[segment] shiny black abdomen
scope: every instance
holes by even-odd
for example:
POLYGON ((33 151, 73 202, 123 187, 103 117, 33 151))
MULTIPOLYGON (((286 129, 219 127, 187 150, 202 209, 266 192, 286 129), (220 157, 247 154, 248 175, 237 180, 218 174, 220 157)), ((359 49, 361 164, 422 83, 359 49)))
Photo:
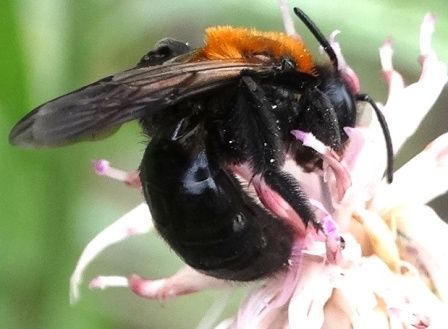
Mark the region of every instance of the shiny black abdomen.
POLYGON ((152 213, 155 225, 161 235, 173 249, 177 253, 192 267, 208 275, 229 280, 248 281, 265 277, 277 271, 288 263, 293 242, 292 231, 283 221, 274 217, 247 195, 236 178, 224 168, 215 168, 210 163, 204 145, 203 139, 197 131, 186 137, 172 138, 168 136, 159 136, 152 139, 144 154, 140 170, 144 194, 152 213))

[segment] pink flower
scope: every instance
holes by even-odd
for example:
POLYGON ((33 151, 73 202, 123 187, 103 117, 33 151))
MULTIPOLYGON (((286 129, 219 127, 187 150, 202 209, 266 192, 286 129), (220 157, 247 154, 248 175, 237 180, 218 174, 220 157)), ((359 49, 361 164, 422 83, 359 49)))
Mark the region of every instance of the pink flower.
MULTIPOLYGON (((386 162, 382 132, 376 120, 365 121, 371 110, 366 107, 356 128, 346 128, 349 143, 342 160, 335 157, 329 148, 309 134, 299 131, 290 132, 306 145, 319 152, 324 162, 323 171, 304 174, 290 161, 285 165, 302 184, 324 226, 325 236, 310 229, 304 230, 304 236, 296 241, 290 261, 289 270, 263 282, 256 283, 235 316, 220 323, 216 328, 364 328, 448 328, 448 226, 425 203, 448 190, 448 134, 441 135, 412 160, 396 172, 393 184, 387 184, 382 178, 386 162), (325 182, 328 194, 316 189, 315 181, 325 182)), ((439 60, 431 47, 431 37, 436 19, 429 13, 424 19, 421 28, 420 41, 422 72, 418 82, 405 87, 402 77, 392 66, 392 43, 388 39, 379 50, 384 75, 389 86, 389 97, 382 109, 388 121, 396 153, 418 127, 419 123, 435 102, 447 80, 447 66, 439 60)), ((89 287, 102 289, 114 286, 128 287, 135 293, 146 298, 161 300, 206 289, 231 286, 231 283, 204 275, 186 266, 172 277, 156 280, 147 280, 135 275, 128 277, 100 276, 90 281, 89 287)), ((141 204, 102 232, 90 242, 84 251, 72 276, 70 286, 72 303, 78 299, 83 270, 104 248, 131 235, 146 233, 152 229, 151 215, 146 204, 141 204)), ((119 179, 131 186, 139 188, 138 176, 134 173, 129 174, 110 167, 108 163, 102 160, 94 162, 95 170, 100 174, 119 179)), ((359 90, 359 82, 355 74, 344 61, 334 33, 329 40, 339 57, 339 69, 355 90, 359 90)), ((295 32, 289 20, 285 19, 286 30, 291 34, 295 32)))

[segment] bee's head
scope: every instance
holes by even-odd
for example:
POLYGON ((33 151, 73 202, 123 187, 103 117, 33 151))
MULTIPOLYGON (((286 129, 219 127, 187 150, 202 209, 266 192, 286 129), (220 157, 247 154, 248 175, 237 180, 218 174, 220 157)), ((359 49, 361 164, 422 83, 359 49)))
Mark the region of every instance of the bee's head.
POLYGON ((320 83, 318 87, 327 98, 331 104, 337 116, 338 122, 341 129, 345 127, 352 127, 355 125, 356 117, 356 105, 355 94, 345 79, 340 74, 336 67, 323 67, 317 66, 318 74, 320 81, 320 83))

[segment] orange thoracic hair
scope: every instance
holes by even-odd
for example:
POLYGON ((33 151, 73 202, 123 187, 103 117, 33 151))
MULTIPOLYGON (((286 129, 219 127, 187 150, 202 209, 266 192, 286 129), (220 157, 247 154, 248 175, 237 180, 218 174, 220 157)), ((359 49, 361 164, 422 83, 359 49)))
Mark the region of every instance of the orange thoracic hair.
POLYGON ((266 55, 274 57, 275 59, 290 58, 296 63, 298 71, 310 74, 315 74, 313 58, 303 42, 280 32, 261 32, 254 29, 239 28, 235 28, 228 26, 219 26, 206 29, 205 45, 194 58, 193 60, 206 60, 227 59, 250 58, 256 55, 266 55))

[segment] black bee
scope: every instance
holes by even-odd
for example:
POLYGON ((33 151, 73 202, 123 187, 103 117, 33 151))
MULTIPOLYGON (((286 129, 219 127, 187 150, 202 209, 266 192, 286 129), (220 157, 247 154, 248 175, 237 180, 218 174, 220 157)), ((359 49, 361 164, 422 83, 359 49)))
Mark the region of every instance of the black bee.
POLYGON ((311 31, 329 56, 331 65, 316 64, 304 43, 282 33, 265 33, 242 28, 218 27, 206 29, 206 42, 203 48, 191 49, 185 43, 170 39, 161 40, 134 68, 108 77, 44 104, 27 114, 10 132, 10 143, 22 147, 53 147, 85 140, 93 140, 131 120, 138 119, 144 132, 151 138, 140 166, 140 176, 145 198, 151 210, 156 228, 171 247, 187 264, 208 275, 228 280, 249 281, 269 276, 287 266, 295 236, 290 223, 262 205, 249 195, 232 169, 241 165, 249 169, 251 177, 259 177, 269 189, 281 196, 302 219, 320 229, 320 225, 298 181, 281 169, 288 154, 307 171, 321 165, 319 156, 292 136, 289 131, 296 129, 310 132, 336 152, 342 154, 347 137, 342 128, 356 125, 356 100, 365 100, 373 105, 385 134, 389 161, 388 178, 392 179, 392 148, 386 122, 377 107, 368 97, 354 93, 340 75, 336 55, 322 33, 302 11, 296 8, 295 12, 311 31))

